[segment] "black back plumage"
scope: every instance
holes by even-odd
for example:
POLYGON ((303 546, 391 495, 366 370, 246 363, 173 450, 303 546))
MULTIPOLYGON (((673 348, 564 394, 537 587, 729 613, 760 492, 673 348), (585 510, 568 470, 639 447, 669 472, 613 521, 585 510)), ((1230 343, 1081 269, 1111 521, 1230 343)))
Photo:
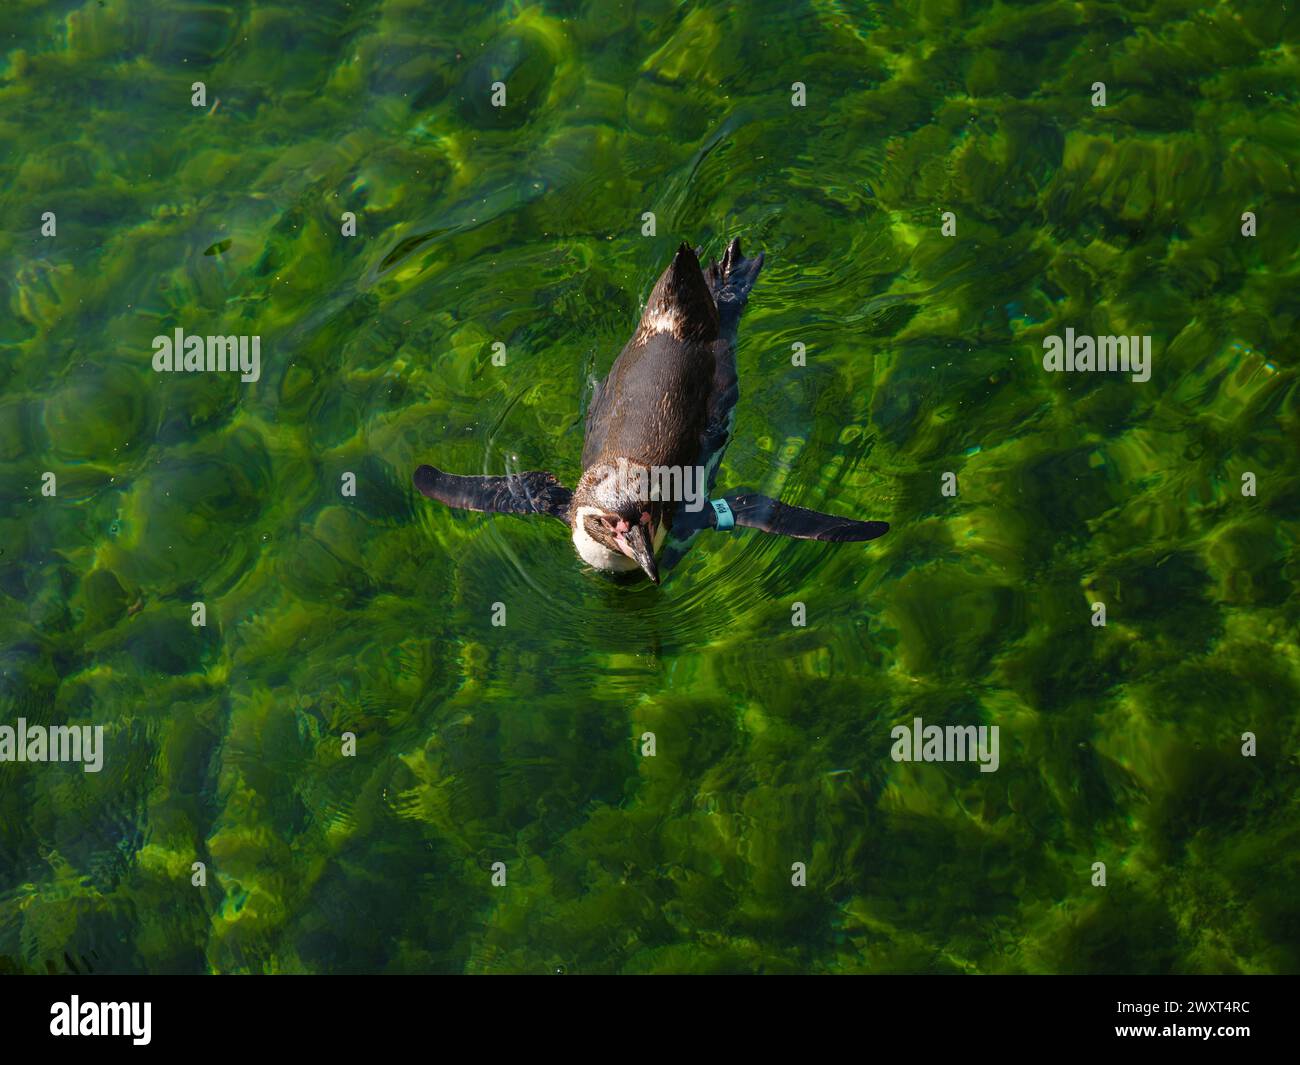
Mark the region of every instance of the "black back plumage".
POLYGON ((588 413, 582 462, 584 469, 603 462, 612 463, 621 458, 650 465, 683 466, 696 462, 708 417, 716 367, 715 351, 719 336, 718 308, 695 253, 684 242, 652 291, 638 327, 598 389, 588 413))

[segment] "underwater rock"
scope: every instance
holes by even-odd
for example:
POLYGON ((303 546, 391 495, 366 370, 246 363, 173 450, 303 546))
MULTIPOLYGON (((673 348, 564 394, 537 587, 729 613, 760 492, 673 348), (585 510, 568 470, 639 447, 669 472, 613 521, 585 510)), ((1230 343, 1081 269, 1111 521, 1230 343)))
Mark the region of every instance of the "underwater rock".
POLYGON ((31 446, 31 436, 29 422, 33 412, 34 403, 20 398, 13 398, 0 402, 0 461, 12 461, 24 454, 31 446))
POLYGON ((167 5, 142 5, 126 0, 88 0, 82 7, 69 13, 66 20, 67 50, 71 59, 84 59, 118 57, 134 60, 143 55, 165 65, 188 63, 207 65, 214 64, 233 43, 241 16, 235 10, 207 4, 174 3, 167 5))
POLYGON ((120 364, 75 370, 45 403, 44 426, 53 455, 67 461, 88 461, 109 465, 119 456, 136 448, 147 434, 151 416, 149 392, 141 387, 138 377, 120 364))
POLYGON ((215 617, 209 613, 207 626, 193 626, 189 609, 178 610, 173 603, 168 609, 145 613, 134 619, 125 635, 126 649, 142 669, 174 676, 203 671, 203 658, 221 640, 215 617))
POLYGON ((466 123, 480 129, 501 129, 516 128, 528 122, 544 101, 554 74, 553 60, 542 39, 525 30, 515 29, 496 39, 472 63, 459 82, 457 112, 466 123), (493 85, 499 82, 506 86, 506 105, 501 107, 492 105, 493 85))

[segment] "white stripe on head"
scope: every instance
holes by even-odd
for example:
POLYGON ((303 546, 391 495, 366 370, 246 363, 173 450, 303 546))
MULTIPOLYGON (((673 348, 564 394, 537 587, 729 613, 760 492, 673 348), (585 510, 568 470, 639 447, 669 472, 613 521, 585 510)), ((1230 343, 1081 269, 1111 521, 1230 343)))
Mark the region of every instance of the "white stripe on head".
POLYGON ((625 572, 639 568, 636 562, 627 556, 600 543, 590 536, 585 527, 585 522, 588 517, 602 517, 604 512, 594 507, 582 506, 577 511, 572 533, 572 538, 576 549, 583 560, 595 568, 609 572, 625 572))
MULTIPOLYGON (((605 513, 595 507, 581 506, 577 510, 572 532, 572 539, 577 551, 584 561, 595 568, 608 572, 626 572, 640 568, 639 564, 632 558, 597 541, 586 531, 585 522, 588 517, 603 517, 605 513)), ((655 528, 652 540, 652 551, 657 553, 665 541, 668 530, 666 524, 661 523, 655 528)))

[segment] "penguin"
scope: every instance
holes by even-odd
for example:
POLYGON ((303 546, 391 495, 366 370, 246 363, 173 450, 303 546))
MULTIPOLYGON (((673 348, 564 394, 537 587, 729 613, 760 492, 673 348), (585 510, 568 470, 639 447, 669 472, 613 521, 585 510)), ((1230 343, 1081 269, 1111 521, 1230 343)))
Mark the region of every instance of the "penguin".
POLYGON ((424 496, 454 508, 484 512, 546 515, 567 523, 577 555, 591 567, 608 575, 643 575, 655 584, 661 583, 659 556, 670 536, 677 558, 700 531, 748 528, 793 538, 835 542, 868 541, 886 534, 889 523, 835 517, 748 492, 707 499, 733 425, 738 392, 735 355, 739 322, 765 257, 745 258, 738 237, 727 246, 722 259, 702 269, 699 252, 683 242, 651 291, 638 326, 603 382, 597 385, 587 413, 581 475, 572 491, 549 472, 537 471, 494 476, 457 476, 423 464, 413 474, 414 485, 424 496))

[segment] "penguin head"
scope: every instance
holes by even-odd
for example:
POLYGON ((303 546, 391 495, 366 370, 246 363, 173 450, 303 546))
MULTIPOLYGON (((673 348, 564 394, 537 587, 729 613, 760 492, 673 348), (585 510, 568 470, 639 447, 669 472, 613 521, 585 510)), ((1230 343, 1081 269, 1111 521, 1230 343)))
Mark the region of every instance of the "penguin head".
POLYGON ((660 583, 655 554, 666 533, 662 503, 658 501, 641 499, 614 475, 593 469, 585 473, 574 493, 570 515, 573 542, 580 556, 591 565, 606 572, 625 573, 640 569, 655 584, 660 583))
POLYGON ((716 302, 703 273, 696 253, 683 241, 669 265, 652 289, 633 343, 642 343, 660 333, 669 333, 678 341, 707 343, 717 339, 719 334, 719 317, 716 302))

